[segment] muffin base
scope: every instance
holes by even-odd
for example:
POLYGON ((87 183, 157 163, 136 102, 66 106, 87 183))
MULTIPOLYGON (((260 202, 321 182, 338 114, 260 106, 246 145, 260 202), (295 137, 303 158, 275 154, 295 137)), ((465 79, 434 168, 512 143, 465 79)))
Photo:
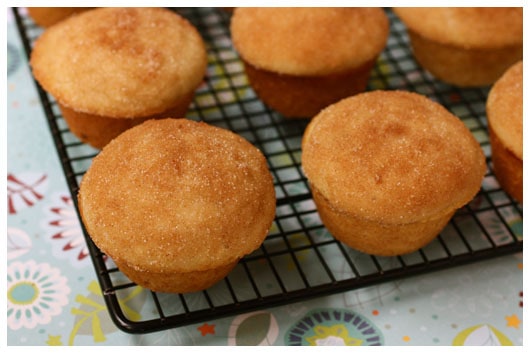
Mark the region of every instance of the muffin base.
POLYGON ((143 122, 150 119, 165 118, 169 117, 182 118, 184 117, 194 96, 194 92, 184 98, 173 107, 161 113, 156 114, 144 117, 132 118, 117 118, 79 112, 74 109, 69 108, 58 102, 58 105, 70 131, 82 141, 98 149, 102 148, 113 139, 126 130, 143 122))
POLYGON ((322 76, 297 76, 281 74, 258 68, 244 61, 245 71, 251 86, 262 101, 267 105, 288 118, 313 118, 320 110, 341 99, 365 91, 371 71, 376 61, 372 60, 355 69, 345 73, 322 76))
POLYGON ((462 48, 433 41, 426 38, 413 31, 408 31, 414 55, 419 64, 434 76, 443 81, 457 86, 466 87, 475 87, 489 85, 493 83, 513 64, 522 59, 522 46, 505 47, 489 49, 480 49, 462 48))
POLYGON ((419 249, 428 244, 436 238, 452 217, 456 210, 438 217, 423 221, 405 224, 391 224, 363 219, 349 213, 335 209, 327 199, 318 191, 311 187, 317 210, 324 225, 335 238, 354 249, 367 254, 382 256, 395 256, 410 253, 419 249))
POLYGON ((141 271, 136 269, 124 262, 115 261, 117 266, 130 280, 143 287, 157 292, 176 293, 185 293, 194 292, 206 289, 218 282, 228 275, 237 264, 238 260, 221 267, 204 271, 182 272, 163 272, 141 271))
POLYGON ((523 161, 516 156, 513 152, 505 147, 494 131, 490 127, 489 136, 490 134, 491 154, 494 174, 500 185, 505 191, 517 201, 522 204, 523 202, 523 161))

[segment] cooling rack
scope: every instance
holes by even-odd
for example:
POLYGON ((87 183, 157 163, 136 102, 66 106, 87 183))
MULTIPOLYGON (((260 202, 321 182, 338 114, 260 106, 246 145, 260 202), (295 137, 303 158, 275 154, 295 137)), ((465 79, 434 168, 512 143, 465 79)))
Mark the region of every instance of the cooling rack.
MULTIPOLYGON (((277 213, 270 233, 260 248, 243 259, 226 278, 208 290, 186 294, 170 294, 151 292, 132 283, 119 270, 91 241, 84 229, 85 238, 110 315, 117 326, 125 332, 143 333, 166 329, 350 290, 522 251, 522 207, 500 188, 491 170, 490 149, 484 105, 489 88, 462 89, 441 83, 419 67, 413 59, 405 28, 390 10, 385 10, 391 22, 391 31, 387 46, 372 72, 368 89, 399 89, 417 92, 437 101, 461 118, 479 142, 487 158, 488 170, 479 193, 474 200, 457 212, 447 226, 433 242, 415 253, 393 257, 379 257, 362 254, 334 240, 321 223, 300 165, 300 143, 307 121, 286 119, 263 104, 248 85, 242 64, 230 41, 229 29, 230 13, 218 8, 174 8, 197 27, 207 44, 209 64, 204 83, 199 89, 186 117, 229 129, 241 135, 254 144, 266 155, 274 180, 277 197, 277 213)), ((74 203, 80 180, 98 151, 82 143, 70 133, 54 99, 36 83, 39 95, 74 203)), ((34 41, 43 31, 22 11, 14 7, 13 11, 28 58, 34 41)))

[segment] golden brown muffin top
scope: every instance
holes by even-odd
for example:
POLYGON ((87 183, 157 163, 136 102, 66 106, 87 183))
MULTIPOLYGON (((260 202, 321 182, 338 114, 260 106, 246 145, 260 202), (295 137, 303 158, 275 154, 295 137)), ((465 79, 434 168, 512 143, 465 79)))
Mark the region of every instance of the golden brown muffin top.
POLYGON ((172 107, 177 99, 194 91, 203 79, 207 63, 205 46, 198 32, 188 21, 171 11, 160 8, 98 8, 69 18, 47 29, 35 43, 31 56, 33 73, 38 82, 63 105, 80 112, 111 117, 142 117, 160 113, 172 107))
POLYGON ((389 22, 382 8, 270 8, 236 8, 231 19, 231 33, 234 46, 244 60, 258 68, 284 74, 313 76, 340 73, 355 68, 368 61, 375 59, 385 47, 389 31, 389 22))
POLYGON ((28 13, 37 24, 42 27, 48 27, 67 18, 73 14, 89 10, 94 8, 86 7, 28 7, 27 9, 28 13))
POLYGON ((139 270, 162 272, 172 271, 183 272, 207 270, 236 261, 259 247, 267 235, 275 214, 275 193, 271 175, 261 152, 242 137, 224 129, 184 119, 150 120, 127 131, 104 147, 82 179, 78 197, 81 216, 88 232, 97 246, 111 257, 139 270))
POLYGON ((478 143, 464 124, 442 106, 419 94, 399 91, 374 91, 347 98, 326 108, 311 121, 304 134, 302 145, 302 167, 310 183, 340 212, 345 212, 377 222, 404 224, 446 214, 468 203, 479 190, 486 168, 484 155, 478 143))
POLYGON ((406 25, 410 29, 426 38, 442 43, 470 48, 491 48, 523 45, 523 15, 522 8, 484 8, 446 7, 442 8, 428 7, 422 8, 393 8, 394 11, 406 25))
POLYGON ((486 106, 489 128, 494 130, 496 134, 505 146, 521 160, 523 157, 523 62, 519 61, 507 70, 492 87, 489 93, 486 106))

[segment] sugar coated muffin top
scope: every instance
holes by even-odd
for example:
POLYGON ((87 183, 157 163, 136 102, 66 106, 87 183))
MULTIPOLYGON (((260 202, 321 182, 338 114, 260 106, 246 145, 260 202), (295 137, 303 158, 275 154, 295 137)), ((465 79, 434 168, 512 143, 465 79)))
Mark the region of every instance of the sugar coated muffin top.
POLYGON ((207 62, 205 46, 199 33, 187 20, 173 12, 162 8, 99 8, 75 15, 47 29, 35 42, 30 61, 33 73, 38 82, 63 105, 80 112, 111 117, 143 117, 162 112, 173 107, 175 100, 194 91, 204 79, 207 62))
POLYGON ((229 264, 258 248, 265 239, 275 215, 276 200, 272 178, 265 159, 259 150, 242 137, 228 130, 185 119, 158 119, 148 121, 126 131, 103 148, 82 179, 78 196, 80 213, 87 230, 96 245, 111 257, 138 269, 160 273, 174 271, 182 272, 205 271, 229 264))
POLYGON ((234 47, 247 62, 259 68, 279 73, 295 75, 324 75, 343 72, 357 67, 370 60, 374 60, 385 47, 389 31, 389 23, 384 11, 380 8, 236 8, 231 21, 231 33, 234 47))
POLYGON ((471 48, 491 48, 523 45, 523 13, 522 8, 505 8, 493 7, 485 8, 475 7, 471 8, 461 7, 445 7, 441 8, 431 7, 412 8, 414 7, 393 8, 393 10, 410 29, 424 37, 441 43, 471 48))
POLYGON ((302 149, 302 167, 310 183, 338 210, 371 220, 401 224, 424 220, 449 213, 469 202, 479 190, 486 169, 485 160, 481 147, 463 122, 439 104, 419 94, 399 91, 373 91, 347 98, 326 108, 310 122, 303 136, 302 149))
POLYGON ((42 27, 48 27, 67 18, 72 15, 76 13, 86 11, 92 9, 88 7, 28 7, 27 10, 29 15, 36 23, 38 25, 42 27))

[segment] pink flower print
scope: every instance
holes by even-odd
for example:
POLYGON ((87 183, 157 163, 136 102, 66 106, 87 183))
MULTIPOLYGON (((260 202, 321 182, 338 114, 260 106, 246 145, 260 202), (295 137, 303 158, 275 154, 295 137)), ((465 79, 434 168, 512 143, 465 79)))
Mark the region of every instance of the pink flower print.
POLYGON ((51 197, 53 203, 45 208, 45 212, 48 216, 43 220, 42 225, 47 235, 47 240, 52 243, 53 253, 57 258, 67 258, 74 267, 81 267, 90 263, 89 253, 76 210, 73 201, 71 197, 63 194, 56 194, 51 197))

